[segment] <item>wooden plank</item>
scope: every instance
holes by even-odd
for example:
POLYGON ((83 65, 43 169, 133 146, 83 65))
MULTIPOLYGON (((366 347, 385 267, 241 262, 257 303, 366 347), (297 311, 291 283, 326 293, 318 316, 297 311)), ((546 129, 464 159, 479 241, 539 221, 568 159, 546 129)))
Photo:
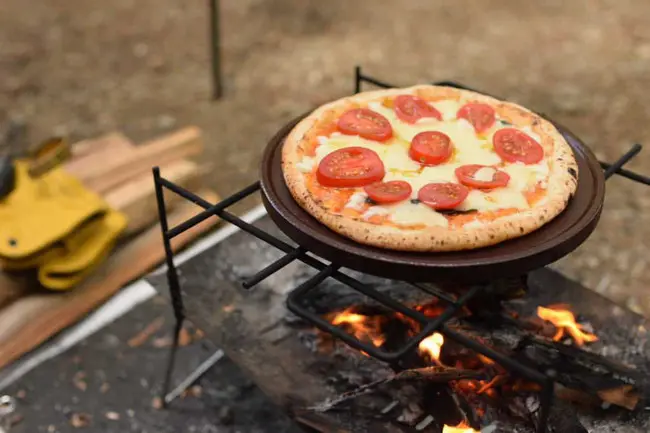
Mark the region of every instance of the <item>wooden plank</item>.
POLYGON ((93 154, 102 152, 109 149, 112 152, 118 152, 126 150, 132 150, 135 146, 131 140, 123 134, 119 132, 112 132, 96 138, 88 139, 74 143, 71 147, 73 160, 93 154))
MULTIPOLYGON (((143 275, 164 259, 164 251, 161 238, 160 228, 157 224, 117 251, 104 263, 96 273, 74 290, 62 293, 40 294, 25 297, 16 301, 3 310, 0 316, 0 368, 8 364, 61 330, 77 321, 118 291, 127 283, 143 275)), ((211 218, 174 238, 172 248, 177 250, 211 228, 216 222, 217 218, 211 218)), ((170 224, 177 224, 199 212, 201 208, 189 203, 180 207, 170 214, 170 224)), ((217 194, 204 190, 200 195, 213 202, 218 200, 217 194)))
MULTIPOLYGON (((145 228, 157 220, 157 203, 155 195, 152 172, 147 172, 112 190, 105 195, 105 199, 112 208, 118 209, 128 216, 128 226, 123 236, 127 236, 145 228)), ((161 172, 164 177, 174 183, 191 191, 195 191, 199 189, 201 181, 201 175, 204 170, 200 168, 198 164, 185 160, 181 160, 172 162, 161 167, 161 172)), ((176 194, 166 194, 167 211, 171 211, 176 205, 184 199, 176 194)))
POLYGON ((88 187, 102 195, 121 184, 150 170, 152 166, 163 165, 187 157, 199 155, 203 150, 203 145, 200 128, 195 127, 187 127, 170 134, 136 146, 134 150, 125 150, 108 154, 102 153, 90 155, 85 162, 73 160, 66 165, 66 170, 77 177, 88 187))

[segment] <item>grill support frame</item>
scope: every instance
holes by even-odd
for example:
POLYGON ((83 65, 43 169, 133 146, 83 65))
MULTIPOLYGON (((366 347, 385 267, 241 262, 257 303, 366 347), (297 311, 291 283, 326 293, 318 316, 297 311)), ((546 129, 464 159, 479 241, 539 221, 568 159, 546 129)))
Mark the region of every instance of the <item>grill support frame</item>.
MULTIPOLYGON (((453 298, 445 292, 438 293, 427 290, 419 284, 412 286, 448 304, 444 312, 438 317, 431 319, 340 271, 337 264, 328 264, 308 254, 308 250, 300 245, 296 248, 230 213, 227 208, 260 190, 260 181, 255 182, 218 203, 214 204, 162 177, 159 167, 153 167, 153 174, 161 231, 165 252, 166 276, 171 297, 175 321, 173 342, 168 355, 161 398, 164 408, 180 394, 179 387, 170 392, 180 332, 185 319, 183 297, 171 247, 172 238, 210 217, 217 216, 284 252, 284 256, 262 269, 257 274, 242 282, 243 288, 248 290, 295 260, 299 260, 318 271, 315 275, 295 288, 287 297, 287 306, 295 314, 357 349, 388 363, 394 364, 414 350, 421 341, 433 332, 438 332, 464 346, 492 359, 514 373, 538 383, 542 388, 540 399, 540 418, 537 433, 546 433, 549 412, 554 398, 552 372, 539 372, 447 327, 446 322, 471 299, 486 289, 486 285, 475 285, 459 298, 453 298), (396 352, 386 352, 360 340, 308 310, 301 303, 325 278, 333 278, 351 288, 373 299, 389 309, 399 312, 422 324, 422 331, 396 352), (166 189, 202 207, 205 211, 169 229, 164 194, 166 189)), ((614 163, 600 162, 607 180, 616 174, 642 184, 650 185, 650 178, 623 168, 625 164, 635 157, 642 149, 641 144, 635 144, 614 163)), ((203 363, 182 382, 182 386, 189 387, 223 356, 217 351, 203 363)), ((354 89, 357 94, 364 83, 385 88, 396 87, 364 74, 358 65, 354 73, 354 89)), ((450 80, 434 84, 473 90, 450 80)))

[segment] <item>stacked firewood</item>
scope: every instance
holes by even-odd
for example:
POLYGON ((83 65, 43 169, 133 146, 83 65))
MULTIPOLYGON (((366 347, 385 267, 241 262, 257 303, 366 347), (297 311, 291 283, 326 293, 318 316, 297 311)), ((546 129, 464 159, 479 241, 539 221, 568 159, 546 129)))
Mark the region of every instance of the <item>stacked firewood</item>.
MULTIPOLYGON (((33 275, 0 273, 0 369, 63 329, 79 320, 114 294, 129 282, 142 276, 161 262, 164 257, 152 172, 152 166, 160 166, 163 177, 214 202, 218 200, 216 193, 201 188, 201 177, 206 168, 187 158, 199 156, 203 151, 201 131, 194 127, 188 127, 137 146, 121 133, 112 133, 96 139, 82 141, 72 145, 72 157, 65 165, 65 170, 82 181, 85 186, 101 195, 111 207, 124 213, 128 219, 128 225, 118 245, 107 260, 88 278, 72 290, 61 292, 51 292, 39 287, 33 275)), ((199 208, 173 193, 165 194, 170 227, 200 212, 199 208)), ((180 248, 217 223, 216 217, 210 219, 173 239, 173 249, 180 248)))

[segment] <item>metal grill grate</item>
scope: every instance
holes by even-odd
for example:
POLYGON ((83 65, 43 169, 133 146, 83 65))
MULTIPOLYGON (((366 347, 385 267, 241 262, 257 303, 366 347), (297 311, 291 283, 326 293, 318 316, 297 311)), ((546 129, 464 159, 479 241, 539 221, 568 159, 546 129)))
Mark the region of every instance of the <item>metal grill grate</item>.
MULTIPOLYGON (((167 275, 176 322, 175 337, 171 351, 163 391, 166 398, 162 401, 169 403, 168 394, 180 329, 185 318, 183 301, 170 243, 171 239, 211 216, 217 216, 284 252, 285 255, 241 283, 248 290, 295 260, 299 260, 315 269, 317 273, 294 289, 288 296, 287 305, 292 312, 322 330, 340 339, 349 345, 385 362, 396 363, 414 350, 421 341, 434 332, 438 332, 464 346, 493 360, 515 374, 537 383, 542 387, 539 432, 545 432, 549 412, 553 397, 553 380, 551 374, 539 372, 472 339, 449 328, 446 324, 468 301, 488 288, 484 285, 475 285, 458 297, 422 284, 411 284, 415 289, 422 290, 447 305, 445 311, 435 318, 430 318, 366 284, 341 272, 338 264, 325 262, 308 254, 308 250, 300 246, 295 247, 243 220, 228 211, 228 207, 260 190, 260 181, 256 182, 216 204, 211 203, 162 177, 159 168, 155 167, 153 171, 158 204, 159 215, 166 255, 167 275), (372 299, 387 308, 400 313, 420 323, 422 328, 421 332, 409 339, 401 348, 389 352, 360 340, 307 309, 309 293, 327 278, 331 278, 372 299), (204 208, 199 214, 172 228, 168 227, 163 190, 165 188, 204 208)), ((636 143, 630 150, 615 162, 611 164, 601 162, 606 178, 616 174, 646 185, 650 185, 650 178, 621 168, 642 150, 642 146, 636 143)), ((363 83, 385 88, 396 87, 365 75, 358 66, 355 70, 354 91, 358 94, 363 83)), ((439 82, 434 84, 473 90, 453 82, 439 82)))

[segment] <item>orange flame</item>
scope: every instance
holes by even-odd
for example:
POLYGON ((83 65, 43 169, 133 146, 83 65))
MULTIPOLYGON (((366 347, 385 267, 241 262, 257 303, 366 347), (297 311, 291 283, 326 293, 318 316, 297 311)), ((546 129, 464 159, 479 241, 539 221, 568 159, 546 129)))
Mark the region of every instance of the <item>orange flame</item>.
POLYGON ((463 422, 456 426, 452 426, 444 425, 442 433, 481 433, 478 431, 473 429, 463 422))
POLYGON ((360 340, 370 340, 377 347, 383 346, 385 339, 381 332, 380 316, 373 317, 351 312, 351 308, 346 310, 337 314, 332 318, 331 323, 334 325, 347 325, 352 331, 355 337, 360 340))
POLYGON ((582 346, 586 342, 593 342, 598 341, 598 336, 584 331, 584 327, 580 324, 576 322, 575 316, 571 311, 560 306, 552 306, 546 307, 538 306, 537 311, 537 315, 542 319, 550 322, 557 327, 557 332, 553 338, 554 342, 562 340, 567 332, 573 338, 578 346, 582 346))
POLYGON ((420 353, 425 354, 434 362, 437 364, 442 365, 440 361, 440 355, 442 347, 444 343, 444 338, 442 334, 436 332, 422 340, 419 345, 419 349, 420 353))

